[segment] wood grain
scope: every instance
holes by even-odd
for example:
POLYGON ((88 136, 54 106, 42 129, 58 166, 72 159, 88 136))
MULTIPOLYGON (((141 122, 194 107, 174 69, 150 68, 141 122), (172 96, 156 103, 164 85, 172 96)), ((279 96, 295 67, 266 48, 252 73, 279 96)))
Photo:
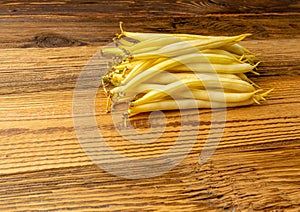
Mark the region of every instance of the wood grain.
MULTIPOLYGON (((0 5, 0 207, 0 211, 201 211, 300 211, 300 96, 299 1, 242 1, 238 4, 231 0, 207 1, 119 1, 24 1, 15 1, 9 0, 0 5), (205 164, 198 163, 200 153, 205 143, 212 123, 210 110, 188 110, 183 115, 190 121, 184 134, 186 143, 180 144, 184 150, 193 132, 198 134, 197 141, 188 155, 180 164, 170 171, 154 178, 133 180, 124 179, 104 171, 93 162, 77 138, 72 115, 73 95, 77 79, 93 56, 102 46, 107 44, 118 30, 119 20, 124 20, 127 30, 155 32, 159 31, 222 35, 232 35, 244 32, 250 32, 254 35, 241 43, 254 52, 259 53, 262 63, 259 68, 260 76, 248 75, 257 83, 266 89, 275 88, 266 102, 261 105, 227 109, 225 126, 221 141, 212 158, 205 164), (196 122, 194 116, 200 112, 200 123, 196 122)), ((136 144, 125 139, 118 133, 109 114, 105 114, 105 94, 100 88, 96 99, 95 118, 103 136, 112 149, 125 156, 137 159, 153 158, 165 153, 173 144, 181 129, 180 114, 176 111, 166 113, 167 123, 162 136, 153 143, 145 144, 136 144)), ((154 137, 159 132, 147 133, 149 126, 148 114, 142 114, 132 120, 131 124, 144 135, 142 139, 154 137)), ((156 118, 154 128, 160 129, 164 126, 160 118, 156 118)), ((98 66, 93 64, 90 68, 97 72, 98 66)), ((117 168, 118 163, 112 159, 110 163, 117 168)), ((90 139, 91 144, 97 145, 96 140, 90 139)), ((124 173, 136 171, 124 169, 124 173)), ((94 80, 92 75, 85 80, 94 80)), ((91 114, 81 114, 85 118, 91 114)), ((178 151, 175 156, 179 156, 182 152, 178 151)))

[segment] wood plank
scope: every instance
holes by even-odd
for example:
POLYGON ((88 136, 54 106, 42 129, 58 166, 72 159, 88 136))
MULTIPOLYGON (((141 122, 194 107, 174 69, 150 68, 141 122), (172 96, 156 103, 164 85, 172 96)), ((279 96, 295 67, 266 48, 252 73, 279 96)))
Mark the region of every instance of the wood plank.
MULTIPOLYGON (((6 56, 0 58, 1 67, 0 68, 1 73, 0 78, 0 94, 19 94, 46 91, 72 90, 74 87, 79 74, 90 59, 102 46, 89 47, 57 48, 41 49, 37 48, 15 49, 1 49, 0 54, 6 56)), ((299 61, 298 48, 295 48, 299 42, 299 39, 283 39, 279 40, 254 40, 242 41, 242 44, 254 52, 258 53, 262 62, 260 66, 261 76, 251 76, 257 78, 269 76, 292 76, 299 75, 299 69, 300 65, 299 61)), ((99 68, 96 65, 95 69, 99 68)))
POLYGON ((244 0, 240 1, 228 0, 208 0, 188 1, 182 0, 178 1, 158 0, 133 1, 131 0, 103 1, 77 0, 70 1, 66 0, 49 1, 45 0, 39 1, 17 0, 7 0, 0 5, 0 13, 3 14, 31 14, 30 15, 43 13, 44 14, 76 14, 97 13, 102 15, 100 16, 113 16, 126 16, 170 16, 172 15, 189 16, 216 13, 256 13, 285 12, 299 12, 300 4, 298 0, 287 0, 277 1, 267 0, 261 1, 257 0, 249 1, 244 0))
POLYGON ((32 15, 0 15, 1 25, 0 44, 0 48, 15 48, 20 47, 25 48, 34 47, 38 47, 42 48, 83 46, 84 45, 95 46, 104 45, 109 42, 116 33, 120 32, 119 27, 119 22, 123 20, 125 29, 129 31, 151 32, 184 33, 210 35, 234 35, 242 33, 253 33, 249 39, 280 39, 299 38, 300 18, 300 13, 272 14, 233 14, 225 15, 217 14, 207 15, 199 17, 195 16, 189 17, 182 16, 178 17, 168 16, 164 17, 156 16, 151 18, 143 16, 139 17, 130 16, 118 17, 103 17, 98 14, 86 14, 80 15, 76 13, 75 15, 40 15, 36 14, 32 15), (19 26, 22 22, 22 27, 19 26))

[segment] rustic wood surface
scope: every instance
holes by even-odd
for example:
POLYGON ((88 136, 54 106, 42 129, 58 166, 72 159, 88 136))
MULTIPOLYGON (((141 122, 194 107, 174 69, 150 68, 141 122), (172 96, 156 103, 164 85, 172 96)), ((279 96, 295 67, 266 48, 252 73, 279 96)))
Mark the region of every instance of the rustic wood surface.
MULTIPOLYGON (((87 0, 27 1, 7 0, 0 3, 0 190, 0 211, 63 211, 67 210, 88 211, 300 211, 300 74, 300 1, 294 0, 273 1, 269 0, 238 1, 228 0, 170 1, 165 0, 155 1, 99 1, 87 0), (200 110, 201 124, 191 121, 189 131, 198 133, 198 138, 192 150, 182 162, 170 171, 154 178, 131 180, 116 176, 102 170, 88 157, 76 136, 72 114, 73 94, 77 78, 93 55, 104 45, 108 44, 115 33, 119 32, 118 25, 119 21, 123 21, 125 30, 147 32, 192 33, 208 35, 234 35, 245 32, 254 34, 243 42, 244 46, 261 55, 260 76, 251 75, 252 79, 265 88, 275 88, 266 102, 261 105, 231 109, 227 110, 226 124, 221 141, 212 158, 205 164, 198 164, 199 155, 207 138, 211 122, 211 110, 200 110)), ((137 144, 127 141, 116 131, 109 114, 105 113, 105 96, 101 88, 96 95, 96 121, 107 143, 119 154, 134 158, 146 158, 157 157, 173 145, 180 128, 179 112, 166 113, 167 121, 165 132, 157 141, 147 144, 137 144)), ((132 124, 141 132, 147 133, 149 122, 146 115, 141 115, 132 120, 132 124)), ((196 110, 189 110, 186 115, 192 117, 196 114, 196 110)), ((125 172, 135 172, 128 168, 125 172)), ((82 114, 83 118, 91 114, 82 114)), ((118 163, 112 158, 111 163, 118 163)))

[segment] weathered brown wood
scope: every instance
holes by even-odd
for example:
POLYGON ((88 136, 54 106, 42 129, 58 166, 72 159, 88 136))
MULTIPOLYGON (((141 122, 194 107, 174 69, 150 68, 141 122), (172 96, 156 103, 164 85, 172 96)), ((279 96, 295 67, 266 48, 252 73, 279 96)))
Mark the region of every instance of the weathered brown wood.
MULTIPOLYGON (((300 211, 300 102, 299 1, 242 1, 238 4, 233 1, 163 1, 112 1, 79 1, 35 1, 6 1, 0 5, 0 198, 0 211, 63 211, 67 210, 86 211, 300 211), (261 54, 260 76, 248 75, 265 89, 276 88, 262 105, 227 109, 226 126, 220 143, 212 158, 205 164, 198 163, 200 153, 206 140, 211 124, 211 110, 200 110, 200 123, 194 121, 197 110, 186 111, 185 116, 191 119, 185 139, 189 141, 189 134, 198 133, 198 138, 193 148, 186 158, 175 168, 160 176, 148 179, 128 180, 105 172, 91 161, 76 136, 72 114, 72 104, 75 85, 79 75, 93 55, 119 31, 118 24, 120 20, 124 21, 126 29, 136 31, 190 33, 225 35, 250 32, 254 35, 241 43, 254 52, 261 54)), ((174 143, 180 129, 180 117, 177 111, 166 113, 168 121, 163 135, 153 143, 145 144, 137 144, 126 140, 116 131, 111 119, 111 115, 105 113, 105 96, 103 91, 99 88, 96 101, 95 117, 100 130, 110 147, 125 156, 139 159, 156 157, 168 150, 174 143)), ((141 132, 147 133, 149 121, 146 113, 132 119, 131 124, 141 132)), ((111 159, 111 165, 118 166, 117 160, 111 159)), ((164 126, 156 120, 157 128, 164 126)), ((149 139, 158 133, 149 133, 149 139)), ((92 66, 94 70, 98 71, 98 66, 92 66)), ((188 143, 182 143, 182 148, 186 147, 188 143)), ((136 171, 127 169, 123 172, 132 172, 136 171)), ((91 139, 91 143, 96 145, 95 140, 91 139)), ((90 114, 82 114, 84 118, 90 114)))
POLYGON ((90 45, 104 45, 111 41, 112 37, 119 32, 119 22, 123 20, 125 29, 129 31, 152 32, 183 33, 210 35, 235 35, 241 33, 250 33, 254 34, 248 39, 268 39, 299 38, 300 18, 299 13, 286 13, 282 14, 247 14, 227 15, 216 14, 198 17, 172 16, 163 17, 159 16, 155 16, 150 18, 145 16, 137 17, 125 16, 127 17, 104 17, 98 14, 72 15, 16 15, 12 16, 4 15, 0 16, 1 20, 11 20, 1 23, 0 48, 10 48, 21 47, 25 48, 32 47, 60 47, 90 45))
POLYGON ((298 0, 286 0, 278 1, 266 0, 262 1, 256 0, 250 1, 242 0, 238 1, 232 0, 201 0, 193 1, 181 0, 177 1, 159 0, 150 1, 152 0, 139 1, 129 0, 107 1, 100 1, 80 0, 70 1, 66 0, 50 1, 42 0, 44 1, 14 0, 8 0, 1 4, 0 8, 1 14, 30 14, 30 15, 43 13, 44 14, 73 14, 74 12, 77 14, 97 13, 101 15, 112 16, 168 16, 172 15, 185 16, 189 16, 216 13, 258 13, 281 12, 299 12, 300 4, 298 0))

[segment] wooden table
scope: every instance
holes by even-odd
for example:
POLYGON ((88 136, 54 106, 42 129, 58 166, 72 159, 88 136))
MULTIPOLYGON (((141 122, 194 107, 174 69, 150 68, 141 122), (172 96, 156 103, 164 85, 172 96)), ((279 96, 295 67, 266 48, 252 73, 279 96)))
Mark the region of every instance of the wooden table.
MULTIPOLYGON (((259 1, 208 0, 194 1, 94 1, 88 0, 26 1, 6 0, 0 4, 0 189, 0 211, 63 211, 67 210, 88 211, 271 211, 300 211, 300 205, 300 55, 299 51, 300 35, 300 2, 296 0, 273 1, 269 0, 259 1), (183 33, 191 33, 207 35, 236 35, 242 33, 253 33, 242 44, 254 52, 259 53, 262 62, 259 68, 260 76, 250 75, 251 79, 267 89, 274 88, 267 101, 260 105, 231 109, 227 110, 225 128, 220 142, 212 157, 204 164, 198 163, 200 153, 204 147, 211 124, 209 110, 199 110, 201 122, 190 122, 188 134, 198 133, 196 142, 185 159, 172 169, 154 177, 142 179, 127 179, 105 171, 92 160, 76 134, 72 110, 74 89, 78 78, 94 54, 103 46, 110 42, 115 33, 119 32, 119 21, 123 21, 125 29, 129 31, 183 33)), ((114 151, 129 158, 137 159, 154 158, 164 153, 173 145, 181 128, 178 112, 166 113, 167 121, 165 131, 158 141, 147 144, 135 144, 122 138, 112 123, 111 115, 105 113, 105 94, 99 89, 96 100, 95 119, 104 138, 114 151)), ((133 125, 145 134, 149 124, 146 114, 133 119, 133 125)), ((123 166, 123 171, 128 174, 137 172, 136 168, 123 166)), ((112 157, 106 164, 118 166, 119 162, 112 157)), ((186 113, 193 116, 197 111, 191 110, 186 113)), ((81 114, 81 117, 86 118, 94 114, 81 114)))

